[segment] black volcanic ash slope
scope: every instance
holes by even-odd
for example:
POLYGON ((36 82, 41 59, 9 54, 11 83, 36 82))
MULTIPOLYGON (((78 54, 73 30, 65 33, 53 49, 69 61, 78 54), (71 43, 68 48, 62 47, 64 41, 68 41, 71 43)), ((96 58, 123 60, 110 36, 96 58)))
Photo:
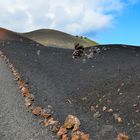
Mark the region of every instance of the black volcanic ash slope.
MULTIPOLYGON (((115 138, 119 132, 126 132, 134 140, 139 140, 140 136, 140 111, 139 113, 140 105, 140 48, 136 47, 125 46, 119 45, 112 45, 104 47, 105 46, 100 46, 101 50, 100 54, 96 56, 96 58, 89 59, 85 58, 72 59, 72 54, 73 50, 62 49, 58 48, 52 48, 27 44, 15 42, 11 42, 11 44, 3 47, 0 44, 0 50, 4 51, 10 59, 21 73, 25 81, 28 82, 32 92, 36 97, 35 103, 44 107, 51 105, 53 109, 55 117, 62 122, 63 122, 68 114, 76 115, 81 121, 82 130, 89 132, 93 140, 111 140, 115 138), (119 123, 114 119, 113 115, 117 114, 122 118, 123 122, 119 123), (105 110, 112 109, 113 113, 109 113, 105 110), (92 105, 92 111, 90 110, 92 105)), ((90 47, 85 50, 90 52, 90 47)))

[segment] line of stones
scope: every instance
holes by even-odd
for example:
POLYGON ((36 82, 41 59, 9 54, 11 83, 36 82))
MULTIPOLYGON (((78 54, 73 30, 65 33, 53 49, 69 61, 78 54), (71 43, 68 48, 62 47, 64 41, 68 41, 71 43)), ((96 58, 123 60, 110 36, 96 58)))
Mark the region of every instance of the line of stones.
POLYGON ((68 132, 72 131, 71 132, 70 137, 71 140, 90 140, 90 138, 89 134, 85 134, 84 132, 80 131, 80 122, 78 118, 72 115, 68 115, 63 125, 60 124, 60 122, 55 120, 50 113, 47 112, 44 108, 39 106, 35 106, 33 103, 35 99, 34 95, 30 93, 28 85, 27 85, 21 77, 19 73, 15 67, 10 61, 8 57, 1 51, 0 52, 0 57, 4 60, 11 70, 13 74, 15 77, 15 79, 23 97, 24 97, 24 102, 26 110, 30 112, 36 116, 40 116, 44 119, 43 120, 40 124, 41 124, 49 128, 52 132, 56 133, 59 139, 65 140, 69 140, 68 136, 68 132))

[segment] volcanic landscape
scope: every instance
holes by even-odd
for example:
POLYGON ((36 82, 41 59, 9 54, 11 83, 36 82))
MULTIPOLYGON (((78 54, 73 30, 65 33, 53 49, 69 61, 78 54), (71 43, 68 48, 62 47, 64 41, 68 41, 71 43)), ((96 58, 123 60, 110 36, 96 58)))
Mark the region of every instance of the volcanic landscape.
POLYGON ((90 140, 139 140, 140 138, 140 47, 121 44, 117 44, 101 45, 95 42, 87 42, 86 40, 61 32, 53 30, 38 30, 34 32, 26 33, 18 33, 1 28, 0 31, 0 50, 1 54, 0 63, 0 91, 1 97, 0 124, 0 135, 3 139, 1 140, 9 140, 11 135, 17 139, 25 139, 30 138, 34 139, 43 140, 45 139, 50 140, 58 139, 58 135, 60 139, 67 140, 66 138, 74 140, 80 140, 80 138, 74 139, 74 134, 81 135, 81 140, 90 140), (81 55, 74 57, 74 52, 80 50, 75 50, 74 45, 75 42, 82 44, 84 48, 81 55), (46 110, 52 120, 50 124, 46 120, 44 129, 44 119, 42 119, 41 114, 42 110, 46 110), (69 119, 70 116, 75 118, 76 121, 68 126, 64 129, 64 122, 69 119), (23 124, 28 124, 28 132, 24 126, 22 131, 17 129, 18 125, 22 128, 23 124), (29 89, 28 90, 27 94, 20 94, 24 86, 29 89), (30 104, 30 100, 26 100, 28 96, 28 93, 33 96, 33 100, 30 104), (54 132, 54 126, 55 122, 61 126, 54 132), (59 130, 60 129, 68 130, 63 134, 58 134, 59 130), (13 112, 13 107, 15 112, 7 120, 7 115, 13 112), (18 122, 17 124, 13 124, 10 120, 14 120, 18 122), (21 133, 29 135, 27 138, 25 136, 21 137, 21 133), (20 87, 21 80, 24 81, 23 87, 20 87), (11 92, 15 86, 18 90, 11 92), (78 128, 74 132, 73 129, 76 128, 76 124, 78 128), (8 134, 10 130, 13 130, 10 135, 8 134), (12 82, 12 85, 8 84, 8 82, 12 82), (12 67, 12 73, 9 68, 12 67), (17 115, 22 112, 23 115, 17 115), (38 132, 36 138, 35 135, 37 131, 38 132), (34 132, 29 132, 33 130, 34 132))

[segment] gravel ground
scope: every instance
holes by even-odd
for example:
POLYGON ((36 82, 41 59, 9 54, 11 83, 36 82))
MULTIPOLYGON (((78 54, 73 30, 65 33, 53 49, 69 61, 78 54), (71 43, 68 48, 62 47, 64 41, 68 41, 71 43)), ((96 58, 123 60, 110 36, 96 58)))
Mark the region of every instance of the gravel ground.
POLYGON ((0 140, 56 140, 56 139, 47 129, 42 127, 38 125, 39 119, 33 118, 35 117, 31 114, 25 111, 22 98, 20 94, 20 92, 17 86, 13 76, 10 70, 3 60, 0 57, 0 140))
MULTIPOLYGON (((24 80, 29 83, 29 87, 32 94, 34 94, 36 98, 35 103, 36 104, 45 108, 51 107, 54 117, 62 123, 63 123, 67 115, 71 114, 77 116, 81 122, 81 129, 85 132, 89 133, 92 140, 116 140, 117 134, 121 132, 124 132, 128 134, 132 140, 140 140, 140 68, 140 47, 134 47, 123 45, 115 45, 99 46, 101 50, 100 54, 93 58, 82 57, 77 59, 72 59, 73 50, 61 49, 41 46, 36 44, 35 42, 10 42, 10 44, 4 46, 0 45, 0 47, 16 67, 21 74, 24 80)), ((92 52, 93 47, 85 49, 88 54, 92 52)))

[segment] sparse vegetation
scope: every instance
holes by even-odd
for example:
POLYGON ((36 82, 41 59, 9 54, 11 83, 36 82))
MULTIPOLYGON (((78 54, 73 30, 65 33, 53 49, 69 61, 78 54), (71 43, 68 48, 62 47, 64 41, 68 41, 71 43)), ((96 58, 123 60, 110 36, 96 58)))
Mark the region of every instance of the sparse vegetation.
POLYGON ((75 37, 81 39, 87 43, 88 43, 92 45, 94 45, 98 44, 98 43, 92 40, 87 37, 81 36, 76 35, 75 37))

